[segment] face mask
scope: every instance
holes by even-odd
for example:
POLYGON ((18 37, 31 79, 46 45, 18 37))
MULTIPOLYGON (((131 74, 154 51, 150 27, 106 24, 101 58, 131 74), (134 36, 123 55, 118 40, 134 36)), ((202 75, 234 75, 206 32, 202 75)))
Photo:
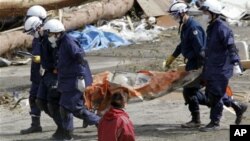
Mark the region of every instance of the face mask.
POLYGON ((57 38, 53 35, 54 36, 48 37, 48 39, 51 44, 56 44, 57 38))
POLYGON ((209 22, 212 20, 210 18, 209 15, 205 15, 204 13, 203 18, 203 20, 208 23, 209 22))
POLYGON ((57 44, 55 43, 51 43, 51 47, 54 48, 58 47, 57 46, 57 44))
POLYGON ((44 31, 43 30, 39 30, 40 37, 41 35, 43 38, 44 34, 44 31))
POLYGON ((33 38, 39 38, 40 36, 38 32, 39 31, 36 31, 33 36, 35 37, 33 38))

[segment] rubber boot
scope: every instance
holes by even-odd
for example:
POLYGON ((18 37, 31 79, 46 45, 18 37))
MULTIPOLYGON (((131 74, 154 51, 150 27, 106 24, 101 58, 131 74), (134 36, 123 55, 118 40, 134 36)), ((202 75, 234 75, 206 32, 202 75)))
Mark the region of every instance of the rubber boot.
POLYGON ((27 134, 31 133, 42 132, 42 127, 40 125, 40 117, 31 117, 32 123, 31 122, 31 127, 30 127, 27 129, 21 130, 20 133, 23 134, 27 134))
POLYGON ((83 128, 87 128, 88 127, 88 123, 87 122, 83 120, 82 128, 83 126, 83 128))
POLYGON ((72 136, 73 132, 68 130, 64 130, 63 139, 63 141, 73 141, 74 140, 72 136))
POLYGON ((236 117, 235 124, 237 124, 237 125, 241 123, 243 116, 244 113, 247 109, 247 105, 234 101, 233 101, 231 105, 231 106, 234 110, 236 114, 236 117))
POLYGON ((191 121, 188 122, 181 125, 182 128, 196 128, 201 126, 200 115, 199 111, 197 112, 193 112, 191 113, 192 117, 191 121))
POLYGON ((219 121, 212 121, 204 127, 200 128, 200 131, 204 132, 215 131, 220 130, 220 128, 219 121))
POLYGON ((62 140, 64 137, 64 132, 62 131, 64 131, 62 127, 57 127, 57 129, 53 135, 52 134, 52 139, 57 140, 62 140))

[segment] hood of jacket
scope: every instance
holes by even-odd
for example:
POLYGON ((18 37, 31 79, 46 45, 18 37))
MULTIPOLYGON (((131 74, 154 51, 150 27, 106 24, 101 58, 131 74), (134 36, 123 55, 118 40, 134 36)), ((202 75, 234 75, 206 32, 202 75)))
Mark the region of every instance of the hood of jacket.
POLYGON ((118 109, 112 108, 106 113, 105 114, 104 118, 107 120, 111 120, 116 119, 121 116, 125 116, 129 118, 128 114, 122 109, 118 109))

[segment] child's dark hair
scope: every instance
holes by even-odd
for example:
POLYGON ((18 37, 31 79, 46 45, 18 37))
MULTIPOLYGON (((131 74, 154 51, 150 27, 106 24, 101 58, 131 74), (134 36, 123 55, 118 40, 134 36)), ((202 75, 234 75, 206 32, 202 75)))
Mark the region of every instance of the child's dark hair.
POLYGON ((121 92, 117 92, 113 94, 111 98, 111 104, 113 107, 118 109, 126 107, 125 106, 125 104, 127 101, 128 100, 127 93, 123 93, 123 95, 121 92))

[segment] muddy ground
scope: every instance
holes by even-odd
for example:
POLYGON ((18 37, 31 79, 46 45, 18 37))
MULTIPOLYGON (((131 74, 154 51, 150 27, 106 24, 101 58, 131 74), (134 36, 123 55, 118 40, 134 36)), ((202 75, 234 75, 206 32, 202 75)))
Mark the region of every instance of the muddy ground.
MULTIPOLYGON (((136 140, 139 141, 190 141, 198 140, 203 141, 213 141, 218 140, 225 141, 229 141, 229 125, 234 123, 235 115, 224 109, 221 125, 222 130, 215 132, 204 133, 199 131, 198 129, 184 129, 180 127, 181 124, 190 120, 191 117, 184 103, 180 89, 155 100, 129 104, 126 109, 135 126, 136 140)), ((49 140, 56 128, 54 123, 48 116, 43 113, 41 117, 41 123, 43 128, 43 132, 34 134, 24 135, 19 134, 20 130, 30 126, 29 108, 27 104, 27 100, 23 100, 15 109, 12 109, 15 102, 12 101, 12 92, 19 93, 19 97, 27 97, 30 83, 29 80, 29 65, 22 66, 14 66, 6 68, 0 68, 0 96, 6 95, 8 103, 0 105, 0 141, 44 141, 49 140)), ((141 44, 127 47, 122 47, 114 49, 107 49, 88 53, 88 58, 92 69, 95 74, 104 70, 117 71, 132 71, 132 72, 143 69, 154 70, 161 70, 161 64, 166 55, 171 54, 179 40, 176 28, 173 30, 168 30, 163 33, 158 42, 145 42, 141 44)), ((250 89, 250 71, 246 70, 243 75, 244 76, 235 77, 229 82, 235 93, 235 98, 250 105, 249 101, 250 89)), ((76 118, 74 120, 75 129, 74 132, 74 139, 78 141, 88 141, 97 140, 97 133, 95 127, 81 128, 82 121, 76 118)), ((250 36, 249 38, 250 27, 235 27, 234 25, 233 29, 236 35, 236 40, 243 40, 250 44, 250 36)), ((206 125, 209 121, 209 110, 206 106, 201 106, 201 115, 202 123, 206 125)), ((250 124, 250 110, 248 109, 242 124, 250 124)), ((173 66, 173 68, 183 61, 181 56, 173 66)))

